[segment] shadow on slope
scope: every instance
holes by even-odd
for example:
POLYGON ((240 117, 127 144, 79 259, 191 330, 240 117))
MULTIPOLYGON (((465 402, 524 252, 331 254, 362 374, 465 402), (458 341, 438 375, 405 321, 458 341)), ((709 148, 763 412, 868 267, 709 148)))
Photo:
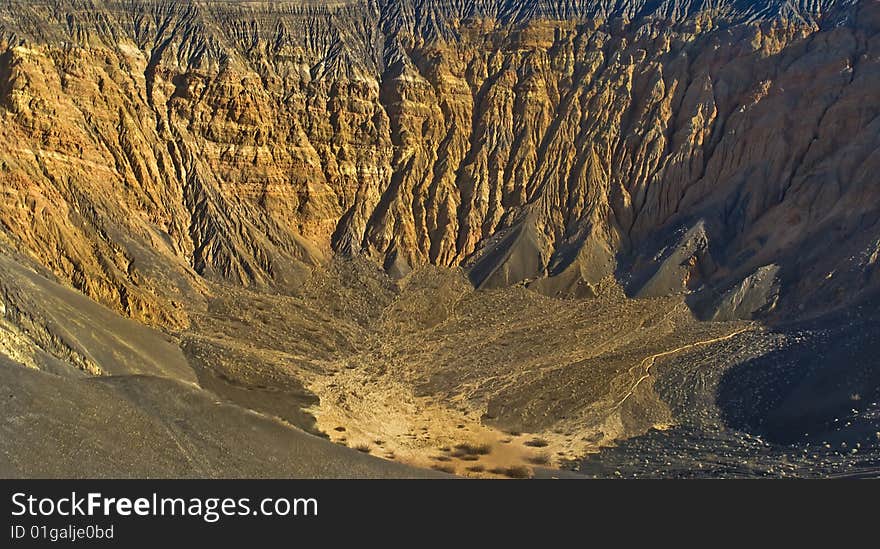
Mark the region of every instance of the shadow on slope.
POLYGON ((880 431, 880 421, 871 411, 880 399, 880 371, 877 367, 877 355, 880 350, 880 318, 874 313, 876 300, 847 312, 841 312, 781 329, 787 332, 790 345, 735 365, 724 373, 717 388, 717 403, 725 423, 733 428, 759 434, 774 442, 782 443, 807 442, 863 443, 867 440, 877 444, 876 433, 880 431))

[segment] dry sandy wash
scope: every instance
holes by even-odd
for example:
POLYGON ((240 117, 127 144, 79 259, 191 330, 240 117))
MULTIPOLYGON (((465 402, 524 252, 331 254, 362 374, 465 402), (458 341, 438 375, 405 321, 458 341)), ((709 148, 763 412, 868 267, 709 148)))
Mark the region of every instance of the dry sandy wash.
POLYGON ((747 331, 762 331, 754 322, 698 322, 680 297, 628 300, 610 279, 597 296, 586 300, 558 300, 521 288, 475 292, 461 273, 437 268, 421 269, 395 282, 367 262, 339 262, 328 272, 317 273, 297 297, 228 292, 209 307, 214 314, 196 320, 197 334, 185 348, 201 361, 230 355, 222 372, 226 390, 258 384, 263 387, 259 404, 264 406, 280 384, 272 378, 283 373, 300 379, 320 399, 305 409, 316 418, 315 428, 338 443, 391 460, 471 476, 530 476, 533 468, 569 465, 601 446, 673 422, 667 406, 652 392, 651 369, 658 361, 738 337, 747 331))

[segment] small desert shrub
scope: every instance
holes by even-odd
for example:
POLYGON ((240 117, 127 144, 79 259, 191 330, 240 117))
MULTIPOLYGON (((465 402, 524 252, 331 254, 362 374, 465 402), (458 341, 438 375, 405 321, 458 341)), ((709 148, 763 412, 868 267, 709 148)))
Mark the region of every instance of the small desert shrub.
POLYGON ((598 441, 603 439, 605 434, 601 431, 597 432, 592 435, 586 436, 582 438, 583 441, 593 443, 598 442, 598 441))
POLYGON ((338 426, 334 428, 335 431, 340 432, 345 432, 346 430, 347 429, 343 426, 338 426))
POLYGON ((523 466, 514 466, 506 469, 504 474, 510 478, 517 479, 525 479, 531 477, 531 472, 527 467, 523 466))
POLYGON ((541 438, 534 438, 524 443, 526 446, 538 448, 542 448, 548 446, 549 443, 545 440, 541 438))
POLYGON ((462 443, 455 446, 456 451, 464 455, 488 455, 491 451, 491 445, 487 444, 478 444, 462 443))
POLYGON ((538 454, 528 458, 529 463, 536 465, 545 465, 549 463, 550 459, 547 454, 538 454))
POLYGON ((432 464, 432 469, 451 474, 455 474, 455 467, 445 464, 432 464))
POLYGON ((529 469, 524 466, 514 466, 506 468, 498 467, 489 470, 490 473, 516 479, 522 479, 529 478, 531 474, 529 469))
POLYGON ((451 458, 447 456, 443 455, 439 455, 437 456, 433 456, 431 459, 442 462, 447 462, 451 461, 451 458))
POLYGON ((370 453, 371 449, 372 448, 368 445, 370 444, 362 443, 355 446, 355 449, 361 452, 366 453, 370 453))
POLYGON ((477 473, 485 471, 485 467, 481 465, 477 464, 472 466, 467 467, 468 471, 477 473))

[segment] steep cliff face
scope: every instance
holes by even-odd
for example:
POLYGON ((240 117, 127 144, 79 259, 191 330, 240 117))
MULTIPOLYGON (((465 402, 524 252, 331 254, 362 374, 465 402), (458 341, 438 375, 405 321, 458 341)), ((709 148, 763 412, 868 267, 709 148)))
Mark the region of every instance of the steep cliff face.
POLYGON ((381 1, 324 3, 282 2, 13 0, 0 9, 0 187, 0 240, 53 272, 59 279, 118 311, 149 324, 182 328, 207 291, 201 277, 259 288, 290 289, 333 254, 364 254, 397 275, 419 264, 466 267, 474 285, 487 288, 523 283, 550 295, 588 296, 602 279, 613 274, 633 297, 687 293, 696 310, 707 317, 765 315, 784 307, 818 310, 854 300, 878 284, 880 132, 880 8, 876 2, 825 2, 617 3, 381 1))

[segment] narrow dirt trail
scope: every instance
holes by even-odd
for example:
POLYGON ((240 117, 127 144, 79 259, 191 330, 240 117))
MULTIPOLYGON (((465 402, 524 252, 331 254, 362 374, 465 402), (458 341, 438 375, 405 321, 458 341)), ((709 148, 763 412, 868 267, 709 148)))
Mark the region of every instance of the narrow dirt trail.
POLYGON ((740 334, 753 329, 753 326, 747 326, 726 335, 696 342, 692 343, 670 350, 665 351, 651 355, 642 360, 636 368, 642 367, 644 372, 622 399, 611 409, 612 412, 617 410, 625 403, 628 398, 632 396, 642 382, 651 376, 650 371, 658 358, 673 355, 689 349, 722 341, 728 340, 740 334))

